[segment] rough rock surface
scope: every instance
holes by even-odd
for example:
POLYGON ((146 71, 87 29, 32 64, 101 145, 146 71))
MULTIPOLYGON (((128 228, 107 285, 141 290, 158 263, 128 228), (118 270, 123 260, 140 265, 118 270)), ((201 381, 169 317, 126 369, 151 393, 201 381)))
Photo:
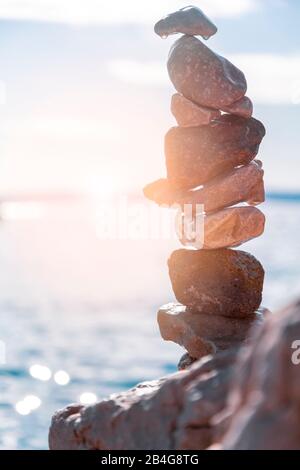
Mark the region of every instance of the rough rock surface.
POLYGON ((245 95, 247 88, 247 84, 244 74, 228 60, 212 51, 198 39, 192 36, 183 36, 175 42, 170 51, 167 65, 170 78, 176 90, 192 101, 200 105, 218 109, 229 106, 240 99, 245 95))
POLYGON ((254 160, 247 165, 235 168, 215 178, 200 189, 185 191, 175 189, 167 179, 161 179, 147 185, 144 189, 144 193, 146 197, 154 201, 160 205, 187 204, 193 204, 194 207, 197 204, 203 204, 205 213, 210 212, 225 208, 241 202, 246 202, 252 205, 256 205, 264 202, 265 198, 263 179, 264 172, 260 161, 254 160))
POLYGON ((185 128, 186 127, 172 127, 165 136, 165 149, 167 172, 168 179, 174 187, 186 189, 194 188, 205 183, 220 174, 239 166, 248 164, 257 154, 261 141, 265 134, 265 129, 261 122, 253 118, 247 119, 232 115, 224 115, 206 126, 185 128))
POLYGON ((179 126, 186 127, 192 127, 206 125, 221 115, 220 111, 210 108, 200 106, 187 99, 182 95, 177 93, 172 96, 171 103, 171 111, 175 118, 179 126))
POLYGON ((262 234, 264 230, 265 218, 264 214, 258 209, 254 207, 236 207, 232 208, 228 208, 204 217, 204 249, 214 249, 238 246, 262 234))
POLYGON ((170 303, 163 306, 159 309, 157 317, 161 335, 164 340, 174 342, 185 348, 191 358, 199 358, 203 356, 203 351, 201 348, 197 349, 197 345, 208 341, 216 347, 216 350, 224 350, 239 346, 245 341, 249 341, 254 327, 260 325, 264 319, 266 309, 258 309, 253 316, 244 319, 219 316, 213 316, 202 313, 195 312, 181 304, 170 303))
POLYGON ((193 310, 210 315, 221 315, 229 317, 244 318, 253 314, 261 304, 264 275, 263 267, 255 257, 243 251, 229 249, 207 250, 192 250, 180 249, 173 252, 168 261, 169 273, 174 293, 178 302, 189 307, 193 310))
MULTIPOLYGON (((118 449, 122 450, 139 449, 189 449, 193 450, 202 449, 208 446, 212 449, 247 450, 265 449, 276 450, 300 450, 300 417, 299 412, 300 398, 299 394, 300 384, 299 366, 300 352, 299 348, 300 328, 300 299, 282 311, 268 317, 261 328, 256 331, 250 345, 239 350, 237 362, 235 350, 216 354, 213 358, 206 357, 192 364, 187 370, 179 372, 159 381, 142 384, 129 391, 90 406, 72 405, 55 413, 50 430, 49 441, 51 449, 118 449)), ((185 355, 184 361, 193 362, 185 355)))
POLYGON ((155 33, 162 37, 166 37, 171 34, 181 33, 193 36, 194 35, 200 35, 206 40, 217 32, 217 27, 212 22, 198 7, 188 6, 168 15, 156 23, 154 27, 155 33))
POLYGON ((293 363, 293 358, 299 361, 300 357, 299 341, 300 337, 300 300, 279 312, 270 316, 262 328, 256 333, 252 349, 247 349, 240 355, 235 374, 235 378, 228 402, 228 408, 224 414, 223 418, 229 426, 222 443, 223 448, 238 450, 243 449, 300 450, 300 392, 300 365, 293 363), (227 420, 231 414, 231 420, 227 420))
POLYGON ((72 450, 79 449, 98 450, 109 450, 204 449, 210 445, 215 431, 210 424, 212 417, 224 408, 229 387, 232 380, 233 363, 236 356, 236 351, 218 354, 212 358, 207 357, 191 366, 188 370, 175 373, 166 379, 142 384, 126 392, 113 396, 94 405, 89 406, 71 405, 64 409, 57 412, 53 417, 49 435, 49 441, 50 449, 59 450, 63 449, 72 450))
POLYGON ((254 207, 245 207, 243 206, 224 209, 203 217, 202 223, 199 223, 199 229, 195 227, 195 217, 189 217, 186 224, 182 223, 179 235, 182 244, 186 246, 191 246, 197 249, 204 249, 208 250, 221 248, 236 247, 262 234, 264 230, 265 220, 264 214, 258 209, 254 207))
POLYGON ((237 115, 245 118, 249 118, 252 116, 253 110, 253 104, 251 100, 248 97, 244 96, 239 100, 233 103, 229 106, 227 107, 223 107, 223 109, 222 110, 228 113, 237 115))

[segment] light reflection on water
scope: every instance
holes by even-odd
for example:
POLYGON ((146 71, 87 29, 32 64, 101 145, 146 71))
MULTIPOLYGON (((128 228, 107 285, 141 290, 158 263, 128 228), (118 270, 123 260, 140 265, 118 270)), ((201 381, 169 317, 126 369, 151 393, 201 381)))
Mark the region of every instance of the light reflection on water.
POLYGON ((67 385, 70 381, 70 377, 68 373, 66 371, 60 370, 54 373, 54 381, 59 385, 63 386, 67 385))
POLYGON ((30 375, 34 378, 43 381, 47 381, 51 379, 52 373, 50 369, 46 366, 41 365, 37 364, 33 364, 35 365, 30 366, 29 371, 30 375))
MULTIPOLYGON (((91 220, 83 211, 61 207, 41 219, 4 221, 0 227, 0 315, 1 319, 0 338, 6 344, 6 363, 0 366, 0 448, 38 449, 47 447, 47 434, 51 416, 55 410, 75 401, 90 402, 134 385, 141 380, 150 380, 173 371, 182 352, 178 346, 161 341, 156 323, 156 311, 160 304, 172 301, 173 297, 167 273, 166 260, 175 243, 166 241, 105 241, 97 239, 91 220)), ((258 257, 266 269, 264 304, 272 309, 300 292, 300 248, 299 243, 300 213, 298 204, 274 203, 263 208, 268 217, 265 236, 242 247, 258 257)))

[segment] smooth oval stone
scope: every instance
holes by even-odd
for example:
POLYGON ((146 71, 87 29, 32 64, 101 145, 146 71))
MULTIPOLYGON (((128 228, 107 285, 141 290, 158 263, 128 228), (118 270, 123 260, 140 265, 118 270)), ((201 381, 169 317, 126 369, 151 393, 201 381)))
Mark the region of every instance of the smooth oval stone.
POLYGON ((181 33, 193 36, 194 35, 200 35, 206 40, 217 32, 217 28, 211 20, 198 8, 193 6, 189 6, 181 9, 168 15, 156 23, 154 27, 155 33, 162 37, 166 37, 172 34, 181 33))
MULTIPOLYGON (((201 227, 201 233, 191 239, 187 239, 184 234, 180 240, 184 246, 191 246, 198 249, 204 249, 208 250, 222 248, 236 247, 254 238, 259 236, 263 233, 265 224, 265 215, 256 207, 236 207, 224 209, 203 217, 204 231, 202 233, 203 227, 201 227)), ((186 224, 187 235, 192 232, 191 228, 195 223, 192 221, 186 224)))
MULTIPOLYGON (((204 313, 195 313, 190 309, 182 304, 174 303, 169 303, 161 307, 158 311, 157 318, 161 335, 164 340, 174 342, 185 348, 190 357, 198 359, 203 356, 195 355, 194 344, 198 341, 210 342, 215 345, 218 351, 225 350, 239 346, 243 343, 248 341, 253 334, 255 328, 263 323, 266 309, 258 309, 252 316, 245 318, 233 318, 216 315, 212 316, 204 313)), ((200 355, 203 352, 199 351, 200 355)))
POLYGON ((218 118, 221 114, 219 110, 214 109, 200 106, 185 98, 183 95, 177 93, 172 96, 171 103, 171 111, 175 118, 179 126, 186 127, 201 126, 209 124, 213 120, 218 118))
POLYGON ((194 188, 203 184, 220 174, 241 165, 247 165, 258 153, 259 146, 265 134, 265 128, 261 122, 253 118, 245 119, 237 116, 226 114, 206 126, 184 128, 186 127, 172 127, 165 136, 165 149, 167 172, 168 179, 175 188, 187 189, 194 188))
POLYGON ((204 313, 208 315, 220 315, 228 317, 244 318, 252 315, 259 307, 261 302, 264 277, 264 269, 257 259, 250 254, 243 251, 229 249, 207 250, 196 250, 180 249, 173 252, 168 261, 169 273, 176 300, 190 308, 193 312, 204 313))
POLYGON ((190 100, 200 105, 218 109, 228 106, 242 98, 245 94, 247 89, 247 85, 245 77, 243 73, 229 61, 211 50, 198 39, 192 36, 183 36, 175 42, 170 51, 167 64, 169 75, 172 82, 176 90, 190 100))
POLYGON ((250 118, 252 116, 253 110, 253 104, 249 97, 244 96, 239 100, 233 103, 229 106, 222 109, 222 111, 239 116, 246 118, 250 118))
POLYGON ((186 204, 192 204, 195 213, 197 204, 203 204, 206 213, 218 210, 242 202, 246 202, 251 205, 256 205, 264 202, 265 196, 263 178, 264 172, 261 164, 258 160, 254 160, 247 165, 236 168, 217 177, 199 189, 188 191, 182 191, 174 188, 168 179, 161 179, 147 185, 144 189, 144 193, 147 198, 153 200, 160 205, 168 205, 179 204, 183 206, 186 204))

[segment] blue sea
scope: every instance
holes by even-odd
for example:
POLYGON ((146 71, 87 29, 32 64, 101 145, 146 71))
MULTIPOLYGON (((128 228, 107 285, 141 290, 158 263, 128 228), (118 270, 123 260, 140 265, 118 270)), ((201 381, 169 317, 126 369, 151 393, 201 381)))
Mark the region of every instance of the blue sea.
MULTIPOLYGON (((0 449, 46 449, 49 424, 54 411, 76 401, 90 402, 130 387, 138 382, 156 378, 175 371, 177 362, 183 351, 176 345, 161 340, 156 322, 156 313, 159 306, 174 299, 167 271, 166 261, 171 251, 179 245, 173 240, 104 240, 98 237, 94 218, 91 213, 79 210, 74 206, 60 205, 40 212, 35 206, 26 212, 17 207, 10 207, 9 213, 0 224, 0 335, 2 354, 0 369, 0 449)), ((263 264, 266 272, 263 304, 274 312, 300 294, 300 199, 289 195, 270 194, 269 200, 261 207, 267 217, 266 229, 263 236, 246 244, 241 248, 254 254, 263 264)))

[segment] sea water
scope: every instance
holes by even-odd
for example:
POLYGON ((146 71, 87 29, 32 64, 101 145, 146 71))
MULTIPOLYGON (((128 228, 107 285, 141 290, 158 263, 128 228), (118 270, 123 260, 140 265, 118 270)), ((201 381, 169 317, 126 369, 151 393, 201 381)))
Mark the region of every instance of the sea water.
MULTIPOLYGON (((72 402, 91 403, 113 393, 124 390, 141 381, 154 379, 176 370, 176 365, 183 351, 174 344, 161 341, 156 321, 156 313, 159 306, 174 299, 167 271, 166 260, 174 245, 174 241, 140 240, 103 240, 98 237, 93 218, 78 214, 76 208, 61 207, 45 214, 28 217, 9 217, 0 223, 0 422, 0 449, 47 449, 47 433, 53 412, 72 402)), ((266 273, 263 304, 274 312, 300 294, 300 203, 294 200, 271 200, 262 207, 267 217, 265 235, 242 246, 253 254, 263 263, 266 273)))

